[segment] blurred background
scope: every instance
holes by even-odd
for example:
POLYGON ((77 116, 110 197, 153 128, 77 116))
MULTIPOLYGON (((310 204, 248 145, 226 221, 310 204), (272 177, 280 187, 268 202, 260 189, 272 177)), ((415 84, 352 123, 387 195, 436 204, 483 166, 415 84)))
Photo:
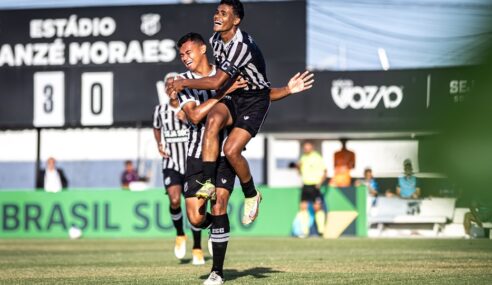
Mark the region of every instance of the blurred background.
MULTIPOLYGON (((315 228, 313 233, 335 238, 341 235, 466 237, 463 225, 465 213, 479 200, 486 208, 492 206, 492 191, 488 177, 492 168, 491 68, 490 61, 492 4, 487 0, 338 1, 307 0, 303 1, 245 1, 246 16, 242 27, 254 37, 266 57, 268 74, 273 86, 283 86, 296 72, 308 69, 315 74, 315 86, 310 90, 273 104, 261 133, 250 142, 244 153, 249 162, 255 181, 261 185, 272 203, 265 202, 263 216, 275 215, 284 207, 284 219, 272 227, 267 217, 249 228, 237 224, 234 230, 243 235, 291 235, 303 179, 294 165, 303 154, 303 141, 310 140, 322 157, 328 177, 322 188, 324 209, 329 215, 326 229, 315 228), (330 182, 336 172, 335 153, 342 148, 341 139, 347 139, 346 148, 355 154, 355 164, 350 171, 351 184, 341 186, 330 182), (406 160, 411 161, 411 175, 416 178, 420 194, 409 201, 400 196, 397 186, 404 173, 406 160), (363 178, 368 168, 378 183, 376 193, 371 193, 363 178), (343 215, 335 212, 355 212, 354 216, 343 215), (330 211, 332 219, 344 222, 330 224, 330 211)), ((119 0, 15 1, 0 1, 0 199, 4 237, 39 236, 54 237, 63 235, 72 223, 89 231, 88 236, 155 236, 172 234, 163 188, 161 161, 152 133, 152 117, 165 73, 185 71, 175 50, 176 41, 185 33, 195 30, 207 38, 211 35, 212 16, 218 1, 135 1, 119 0), (35 181, 51 156, 68 180, 68 187, 57 197, 43 191, 35 181), (132 161, 141 181, 133 190, 150 190, 145 192, 122 191, 121 176, 127 160, 132 161), (64 218, 53 229, 49 226, 58 210, 64 218), (141 230, 126 221, 119 212, 128 212, 128 220, 147 227, 141 230), (42 225, 29 227, 29 216, 43 220, 42 225), (110 227, 97 227, 97 219, 102 219, 110 227), (121 226, 116 230, 111 229, 111 220, 121 226), (82 22, 93 28, 85 31, 82 22)), ((235 196, 231 211, 239 211, 242 197, 235 196)))

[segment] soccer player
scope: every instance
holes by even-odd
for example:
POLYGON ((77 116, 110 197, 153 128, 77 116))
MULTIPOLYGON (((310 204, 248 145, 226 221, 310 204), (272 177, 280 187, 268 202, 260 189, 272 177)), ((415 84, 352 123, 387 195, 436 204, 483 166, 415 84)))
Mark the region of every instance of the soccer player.
MULTIPOLYGON (((177 98, 170 98, 168 103, 158 105, 155 107, 153 119, 154 136, 159 152, 162 157, 162 167, 164 184, 170 203, 170 215, 177 234, 175 241, 174 254, 179 259, 185 258, 186 250, 186 236, 183 229, 183 216, 181 206, 181 197, 184 181, 184 177, 186 166, 186 159, 188 136, 188 123, 184 113, 180 110, 177 98)), ((203 265, 205 262, 203 252, 201 248, 201 229, 192 226, 193 239, 192 260, 192 264, 197 265, 203 265)), ((170 73, 164 79, 165 83, 169 78, 173 78, 178 73, 170 73)))
MULTIPOLYGON (((222 89, 216 92, 212 90, 202 90, 187 88, 178 94, 174 92, 171 97, 178 96, 181 107, 192 126, 189 136, 188 154, 184 188, 187 212, 190 223, 196 227, 205 228, 211 227, 211 237, 213 252, 213 264, 210 276, 203 284, 223 284, 223 267, 230 229, 227 208, 228 200, 233 189, 236 173, 222 152, 216 163, 218 168, 216 179, 217 187, 212 204, 211 214, 206 211, 207 200, 198 198, 196 194, 202 186, 197 182, 203 179, 202 142, 204 131, 204 119, 214 106, 220 106, 227 109, 226 105, 230 105, 232 97, 226 96, 222 89)), ((181 60, 188 70, 180 76, 184 78, 201 78, 213 76, 217 71, 214 65, 209 64, 206 54, 206 44, 202 37, 195 33, 189 33, 181 38, 177 43, 181 60)), ((289 81, 289 86, 282 88, 274 88, 271 93, 272 100, 282 99, 292 93, 299 92, 310 88, 311 84, 307 84, 306 77, 298 74, 289 81)), ((244 80, 239 79, 227 93, 247 85, 244 80)), ((228 128, 221 130, 220 137, 221 143, 227 138, 228 128)), ((172 84, 167 84, 168 93, 172 93, 172 84)))
MULTIPOLYGON (((250 35, 240 30, 239 26, 244 16, 243 4, 237 0, 222 0, 217 9, 214 16, 214 34, 210 40, 218 69, 216 73, 212 76, 200 78, 187 78, 180 80, 175 80, 172 84, 172 89, 179 93, 183 88, 206 90, 214 90, 230 86, 236 77, 240 76, 247 81, 247 86, 237 90, 236 94, 231 94, 232 99, 227 105, 232 118, 233 128, 223 148, 225 155, 239 177, 245 198, 244 211, 242 222, 249 225, 257 216, 261 195, 256 189, 247 160, 242 156, 242 152, 247 144, 258 132, 266 117, 270 104, 270 84, 267 78, 264 58, 260 50, 250 35)), ((218 149, 216 140, 209 142, 205 138, 203 157, 203 185, 197 194, 200 197, 209 199, 215 191, 218 149), (209 147, 210 142, 215 146, 209 147)), ((209 125, 216 127, 223 126, 222 122, 209 125)), ((214 130, 214 136, 219 130, 214 130)), ((206 138, 215 137, 211 135, 206 138)))

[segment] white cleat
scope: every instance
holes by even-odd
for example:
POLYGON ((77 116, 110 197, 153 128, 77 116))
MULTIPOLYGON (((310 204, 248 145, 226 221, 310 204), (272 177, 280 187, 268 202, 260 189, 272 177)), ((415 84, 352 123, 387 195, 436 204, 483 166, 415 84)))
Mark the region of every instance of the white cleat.
POLYGON ((220 285, 224 283, 224 279, 214 271, 212 271, 207 279, 208 280, 205 280, 203 284, 206 285, 220 285))
POLYGON ((251 223, 255 220, 258 215, 259 209, 259 205, 262 199, 261 193, 257 190, 257 195, 251 198, 245 198, 244 205, 244 211, 242 219, 242 224, 247 225, 251 223))
POLYGON ((203 252, 201 249, 193 249, 192 252, 193 259, 192 260, 192 264, 195 265, 204 265, 205 263, 203 252))
POLYGON ((177 259, 183 259, 186 253, 186 236, 177 236, 175 242, 174 253, 177 259))

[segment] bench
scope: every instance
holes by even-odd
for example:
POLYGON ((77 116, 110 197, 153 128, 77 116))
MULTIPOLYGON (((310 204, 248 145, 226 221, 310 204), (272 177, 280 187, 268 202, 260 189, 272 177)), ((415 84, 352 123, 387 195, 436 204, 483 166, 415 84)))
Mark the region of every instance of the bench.
POLYGON ((406 228, 412 228, 416 226, 420 227, 426 225, 432 226, 432 229, 435 236, 439 235, 445 224, 452 220, 454 212, 455 199, 451 198, 407 199, 378 197, 375 206, 369 210, 369 223, 376 226, 378 235, 381 236, 386 227, 390 225, 409 226, 406 228))

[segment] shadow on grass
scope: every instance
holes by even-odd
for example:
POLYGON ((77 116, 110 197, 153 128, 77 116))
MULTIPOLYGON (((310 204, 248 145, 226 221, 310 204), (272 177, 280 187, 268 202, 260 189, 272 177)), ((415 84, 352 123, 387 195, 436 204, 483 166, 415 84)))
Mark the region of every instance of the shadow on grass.
MULTIPOLYGON (((192 260, 191 258, 187 258, 179 260, 180 262, 180 264, 189 264, 193 261, 192 260)), ((212 257, 206 256, 204 258, 205 261, 212 260, 212 257)))
MULTIPOLYGON (((283 271, 273 270, 272 268, 266 267, 256 267, 248 269, 247 269, 243 271, 239 271, 234 269, 228 269, 224 270, 224 277, 226 281, 230 281, 235 280, 242 277, 249 276, 260 279, 270 277, 266 274, 277 273, 283 273, 283 271)), ((200 279, 204 279, 208 278, 208 274, 200 276, 200 279)))

